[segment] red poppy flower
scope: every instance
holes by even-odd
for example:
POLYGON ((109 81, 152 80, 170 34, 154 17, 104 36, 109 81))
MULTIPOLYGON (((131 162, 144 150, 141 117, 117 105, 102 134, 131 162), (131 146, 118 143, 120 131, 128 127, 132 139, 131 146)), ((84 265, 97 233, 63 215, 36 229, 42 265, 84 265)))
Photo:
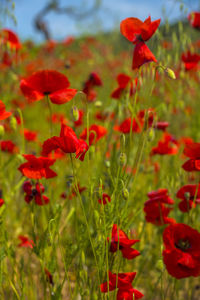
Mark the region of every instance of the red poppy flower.
POLYGON ((200 171, 200 143, 189 143, 185 146, 183 154, 190 158, 190 159, 185 162, 182 166, 182 167, 184 170, 189 172, 194 171, 200 171))
POLYGON ((6 152, 12 153, 13 154, 18 152, 19 150, 17 146, 12 141, 8 140, 2 140, 0 143, 1 151, 6 152))
POLYGON ((29 204, 34 198, 35 203, 40 206, 48 204, 50 200, 49 199, 49 198, 44 195, 41 194, 43 194, 45 190, 43 185, 40 183, 36 183, 35 187, 32 185, 30 181, 25 181, 23 185, 23 189, 26 194, 25 197, 25 201, 29 204))
POLYGON ((157 202, 161 203, 170 204, 168 205, 174 204, 174 201, 170 198, 168 194, 168 190, 166 189, 159 189, 156 191, 152 191, 147 194, 149 198, 149 200, 145 202, 149 204, 150 203, 157 202))
POLYGON ((200 233, 196 230, 185 224, 179 223, 177 224, 172 224, 166 228, 163 234, 163 240, 165 248, 163 252, 163 259, 167 269, 170 275, 178 279, 192 276, 196 277, 200 275, 200 233))
POLYGON ((0 200, 0 208, 5 202, 1 197, 0 200))
POLYGON ((2 29, 0 33, 0 40, 3 44, 7 44, 8 43, 11 49, 17 50, 21 48, 21 44, 17 35, 12 31, 8 29, 2 29))
POLYGON ((157 60, 149 49, 144 42, 150 39, 157 29, 159 25, 161 20, 159 19, 155 21, 151 22, 151 17, 149 17, 143 22, 136 18, 128 18, 122 21, 120 25, 120 29, 123 36, 124 35, 131 43, 136 44, 133 55, 132 69, 134 69, 138 68, 144 64, 145 63, 150 62, 152 61, 157 62, 157 60))
POLYGON ((31 241, 28 237, 20 235, 18 237, 21 242, 20 243, 18 246, 19 247, 23 247, 30 248, 32 249, 35 245, 32 239, 31 241))
POLYGON ((5 109, 5 105, 0 99, 0 121, 6 119, 12 115, 12 113, 11 112, 7 112, 5 109))
POLYGON ((192 69, 198 69, 198 64, 200 60, 200 55, 196 53, 193 54, 189 51, 186 52, 188 53, 183 53, 181 57, 182 60, 184 64, 186 72, 187 71, 188 71, 192 69))
POLYGON ((154 126, 154 128, 160 130, 165 131, 166 129, 169 125, 169 123, 164 121, 161 121, 157 122, 154 126))
POLYGON ((43 143, 42 150, 42 154, 43 156, 47 156, 50 152, 59 148, 64 152, 67 153, 76 153, 76 158, 79 158, 82 162, 89 147, 88 146, 86 142, 80 139, 78 139, 74 131, 68 126, 64 124, 61 125, 60 137, 55 136, 47 140, 43 143))
POLYGON ((120 273, 116 274, 109 271, 109 284, 106 282, 102 283, 101 286, 101 292, 106 293, 108 292, 108 287, 110 292, 118 288, 117 296, 117 300, 132 300, 134 294, 134 299, 137 299, 135 300, 142 298, 144 295, 140 292, 132 287, 132 282, 134 279, 136 275, 136 272, 122 273, 120 273))
POLYGON ((188 212, 191 208, 196 206, 196 204, 200 204, 200 185, 193 185, 189 184, 184 186, 179 189, 176 195, 176 197, 182 200, 179 204, 179 209, 183 212, 188 212))
POLYGON ((49 270, 45 268, 44 270, 46 275, 46 279, 48 283, 49 282, 53 287, 54 284, 53 279, 53 275, 48 271, 49 270))
MULTIPOLYGON (((100 125, 92 124, 89 128, 89 145, 90 145, 97 142, 97 141, 103 137, 107 134, 107 129, 104 127, 100 125)), ((88 139, 87 138, 87 129, 86 127, 80 135, 80 139, 81 138, 84 140, 88 139)))
POLYGON ((134 48, 132 64, 132 69, 136 69, 143 65, 144 64, 150 62, 157 62, 157 61, 155 57, 148 47, 146 45, 144 42, 139 42, 141 43, 136 44, 135 48, 134 48))
POLYGON ((83 90, 84 93, 86 94, 89 101, 94 101, 96 97, 96 92, 92 89, 96 86, 102 86, 102 82, 98 74, 94 72, 92 72, 89 76, 88 80, 84 83, 83 90))
POLYGON ((24 129, 24 136, 27 141, 33 141, 33 142, 37 140, 37 132, 36 131, 32 131, 28 129, 24 129))
POLYGON ((197 28, 195 29, 200 29, 200 12, 193 12, 189 14, 188 19, 192 27, 197 28))
POLYGON ((110 203, 111 199, 109 195, 105 193, 102 194, 102 199, 100 199, 97 201, 101 204, 106 205, 109 201, 110 203))
POLYGON ((122 21, 120 25, 120 29, 123 36, 124 35, 131 43, 135 44, 139 43, 141 41, 146 41, 150 39, 157 29, 160 24, 161 19, 156 20, 152 22, 151 23, 151 18, 150 16, 143 22, 136 18, 128 18, 122 21))
POLYGON ((173 136, 167 133, 164 133, 161 140, 159 141, 157 146, 152 148, 151 153, 151 155, 157 155, 155 154, 164 155, 173 155, 177 154, 178 150, 178 143, 173 137, 173 136))
POLYGON ((37 158, 33 155, 23 155, 24 157, 28 162, 25 163, 21 165, 20 166, 18 169, 23 175, 31 179, 39 179, 44 178, 48 179, 57 176, 57 174, 52 170, 49 167, 54 164, 55 160, 54 159, 50 159, 46 157, 39 157, 37 158))
POLYGON ((176 222, 171 218, 168 217, 169 214, 172 209, 171 207, 167 207, 161 202, 163 201, 151 201, 151 199, 147 201, 146 201, 144 205, 145 218, 147 222, 149 222, 157 226, 161 226, 165 224, 168 224, 176 222))
POLYGON ((22 92, 26 98, 30 101, 37 101, 42 99, 46 95, 48 95, 52 103, 57 104, 63 104, 70 101, 75 95, 77 91, 76 89, 69 89, 70 84, 66 76, 54 70, 44 70, 33 73, 30 77, 21 80, 20 87, 22 92))
MULTIPOLYGON (((125 74, 122 73, 117 76, 118 88, 117 88, 112 92, 111 97, 115 99, 120 99, 121 96, 128 86, 130 85, 129 89, 130 93, 130 96, 133 95, 133 83, 131 77, 125 74)), ((137 85, 137 77, 135 80, 135 88, 137 85)))
MULTIPOLYGON (((140 252, 132 248, 131 247, 137 242, 139 242, 139 240, 130 240, 126 234, 120 229, 117 228, 117 224, 113 224, 111 241, 110 250, 110 252, 114 253, 115 252, 119 249, 122 253, 123 258, 132 259, 141 254, 140 253, 140 252)), ((109 241, 109 237, 107 240, 109 241)))

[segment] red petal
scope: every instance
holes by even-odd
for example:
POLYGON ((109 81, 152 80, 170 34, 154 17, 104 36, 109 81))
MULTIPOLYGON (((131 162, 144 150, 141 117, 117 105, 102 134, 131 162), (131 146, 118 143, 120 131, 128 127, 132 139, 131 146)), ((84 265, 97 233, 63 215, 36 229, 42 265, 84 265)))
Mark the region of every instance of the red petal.
POLYGON ((157 62, 156 58, 155 57, 151 51, 149 49, 144 42, 139 42, 135 47, 133 55, 132 69, 134 69, 138 68, 144 64, 152 61, 157 62))
POLYGON ((65 90, 60 90, 51 94, 50 95, 50 99, 52 103, 57 104, 63 104, 68 102, 76 95, 77 91, 76 89, 63 89, 65 90))

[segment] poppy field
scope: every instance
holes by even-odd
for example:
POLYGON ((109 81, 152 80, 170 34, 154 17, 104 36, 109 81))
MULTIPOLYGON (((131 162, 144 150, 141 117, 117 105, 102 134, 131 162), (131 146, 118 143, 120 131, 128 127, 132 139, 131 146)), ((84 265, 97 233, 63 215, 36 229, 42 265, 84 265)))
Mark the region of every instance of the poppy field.
POLYGON ((200 12, 189 12, 186 23, 177 23, 176 28, 161 23, 161 19, 153 20, 148 15, 145 21, 133 16, 121 21, 117 33, 76 38, 68 37, 60 42, 49 40, 39 45, 31 41, 22 42, 17 33, 5 28, 0 29, 0 90, 0 245, 0 299, 46 299, 135 300, 139 299, 154 300, 200 300, 200 114, 199 110, 200 80, 200 12))

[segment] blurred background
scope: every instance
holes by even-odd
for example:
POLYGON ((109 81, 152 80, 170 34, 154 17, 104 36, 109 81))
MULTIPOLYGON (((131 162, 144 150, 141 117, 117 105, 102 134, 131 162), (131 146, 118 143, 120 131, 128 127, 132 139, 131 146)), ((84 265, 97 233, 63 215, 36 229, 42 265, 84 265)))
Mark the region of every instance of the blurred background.
POLYGON ((17 32, 22 40, 31 39, 37 42, 41 42, 45 39, 52 39, 58 41, 65 39, 68 36, 78 36, 84 34, 94 34, 98 32, 119 31, 119 25, 121 20, 128 17, 136 17, 143 20, 150 15, 153 20, 161 18, 163 23, 167 21, 172 24, 180 20, 184 20, 191 11, 195 11, 200 9, 200 0, 188 0, 184 1, 180 0, 108 0, 22 0, 0 0, 0 6, 1 26, 9 28, 17 32))

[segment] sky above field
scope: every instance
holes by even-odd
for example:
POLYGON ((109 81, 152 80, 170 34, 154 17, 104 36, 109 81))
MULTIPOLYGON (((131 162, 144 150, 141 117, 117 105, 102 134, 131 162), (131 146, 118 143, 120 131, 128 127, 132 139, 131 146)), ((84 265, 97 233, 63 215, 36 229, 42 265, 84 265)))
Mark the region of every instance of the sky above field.
MULTIPOLYGON (((75 20, 67 15, 58 15, 54 13, 47 14, 49 15, 44 18, 49 23, 49 27, 52 34, 53 39, 60 40, 71 35, 78 35, 82 33, 93 33, 99 30, 111 30, 115 28, 119 28, 120 21, 128 17, 136 17, 143 20, 150 15, 153 20, 159 18, 164 20, 166 16, 171 23, 178 19, 186 17, 189 12, 200 9, 200 0, 192 0, 184 1, 186 4, 181 12, 180 7, 180 1, 174 0, 102 0, 102 5, 98 12, 94 15, 81 21, 75 20), (184 10, 187 9, 188 13, 184 10)), ((17 32, 22 39, 26 39, 31 38, 38 42, 42 41, 42 37, 40 33, 36 32, 33 25, 34 18, 40 10, 44 7, 48 0, 15 0, 15 16, 17 20, 17 25, 14 25, 11 19, 7 18, 5 26, 17 32)), ((65 6, 69 5, 83 8, 92 6, 93 0, 60 0, 61 6, 65 6)))

